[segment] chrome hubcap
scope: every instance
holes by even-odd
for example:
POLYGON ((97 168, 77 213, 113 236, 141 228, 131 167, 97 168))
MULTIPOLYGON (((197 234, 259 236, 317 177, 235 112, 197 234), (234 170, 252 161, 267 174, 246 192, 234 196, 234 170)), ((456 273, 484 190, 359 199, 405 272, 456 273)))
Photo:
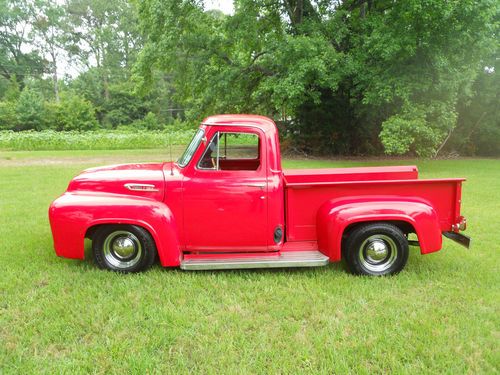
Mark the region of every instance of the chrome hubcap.
POLYGON ((140 241, 133 233, 126 231, 115 231, 108 235, 103 244, 103 251, 106 262, 116 269, 126 269, 131 267, 138 263, 142 254, 142 247, 140 241))
POLYGON ((130 238, 126 237, 118 237, 113 241, 112 248, 115 254, 118 258, 123 259, 130 257, 135 251, 134 243, 130 238))
POLYGON ((377 239, 367 245, 366 250, 366 256, 368 261, 375 262, 379 262, 386 258, 386 257, 388 253, 388 249, 387 245, 381 240, 377 239))
POLYGON ((378 234, 368 237, 361 245, 359 251, 359 257, 361 265, 366 269, 372 272, 382 272, 387 270, 394 264, 397 259, 397 247, 393 239, 385 235, 378 234))

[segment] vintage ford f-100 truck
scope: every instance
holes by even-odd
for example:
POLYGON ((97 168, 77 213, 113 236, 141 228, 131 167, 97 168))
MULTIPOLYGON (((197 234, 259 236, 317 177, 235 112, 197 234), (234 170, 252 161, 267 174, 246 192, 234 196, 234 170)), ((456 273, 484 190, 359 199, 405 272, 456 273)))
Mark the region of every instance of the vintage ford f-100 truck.
POLYGON ((163 267, 179 267, 186 270, 321 266, 344 259, 354 274, 382 275, 393 274, 402 270, 408 259, 409 245, 419 245, 422 255, 442 249, 442 234, 468 247, 470 239, 458 232, 465 229, 465 219, 460 213, 462 178, 424 180, 419 178, 416 166, 282 170, 278 134, 275 122, 265 117, 250 115, 218 115, 204 120, 182 156, 175 162, 118 165, 88 169, 71 180, 66 192, 50 205, 49 215, 56 254, 62 257, 84 259, 84 238, 91 238, 93 257, 98 267, 125 272, 143 271, 153 264, 157 255, 163 267), (417 240, 409 240, 410 233, 415 233, 417 240))

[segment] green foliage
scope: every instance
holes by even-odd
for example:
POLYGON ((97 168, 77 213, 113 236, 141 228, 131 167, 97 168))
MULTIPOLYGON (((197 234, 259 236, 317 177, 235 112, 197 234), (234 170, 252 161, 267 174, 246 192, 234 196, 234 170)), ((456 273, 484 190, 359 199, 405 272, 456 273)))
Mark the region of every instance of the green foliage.
POLYGON ((159 69, 171 75, 177 101, 188 108, 187 117, 193 119, 217 112, 260 112, 288 124, 288 135, 299 148, 307 151, 337 153, 379 153, 385 144, 387 153, 413 152, 419 155, 433 155, 456 126, 459 101, 470 96, 470 89, 483 66, 483 60, 497 48, 495 37, 498 27, 495 17, 498 11, 498 3, 492 0, 449 2, 434 0, 338 2, 336 6, 330 6, 325 2, 297 1, 263 2, 241 0, 236 2, 234 15, 226 16, 216 12, 204 12, 200 3, 193 1, 147 0, 139 3, 139 15, 142 30, 147 37, 136 68, 136 80, 146 87, 152 83, 155 70, 159 69), (393 128, 400 132, 408 130, 408 136, 387 134, 393 128), (419 115, 410 114, 408 108, 419 108, 419 115))
POLYGON ((163 128, 163 125, 160 124, 158 119, 156 115, 152 112, 148 112, 146 116, 143 119, 134 121, 131 125, 131 127, 139 129, 150 130, 158 130, 163 128))
POLYGON ((27 31, 31 28, 37 16, 37 5, 34 1, 24 0, 0 0, 0 76, 4 77, 7 81, 14 81, 22 87, 24 84, 24 79, 31 77, 41 77, 45 67, 45 61, 36 48, 29 48, 36 43, 27 31))
POLYGON ((176 145, 186 145, 193 136, 194 130, 190 129, 186 130, 179 130, 169 129, 168 131, 152 130, 142 130, 131 127, 128 128, 124 127, 119 130, 95 131, 56 131, 52 130, 15 132, 13 131, 0 131, 0 150, 22 150, 27 151, 50 150, 101 150, 108 149, 112 150, 123 149, 135 149, 166 148, 170 143, 176 145))
POLYGON ((411 151, 419 156, 426 157, 434 156, 437 148, 446 137, 447 132, 451 132, 456 121, 456 117, 452 108, 441 102, 434 102, 432 106, 426 107, 421 106, 410 108, 405 108, 403 113, 391 116, 390 118, 383 122, 380 137, 386 153, 398 155, 406 154, 411 151))
POLYGON ((101 109, 104 104, 103 89, 102 83, 100 80, 99 72, 96 68, 91 68, 86 71, 82 73, 68 84, 68 88, 73 91, 76 92, 87 100, 91 102, 96 109, 98 113, 101 112, 101 109))
POLYGON ((26 87, 22 92, 16 105, 16 121, 15 130, 25 130, 30 129, 41 130, 45 128, 44 107, 44 98, 39 92, 26 87))
POLYGON ((497 63, 499 2, 492 0, 443 1, 439 0, 376 1, 370 0, 332 2, 304 0, 257 1, 236 0, 234 14, 226 15, 216 10, 205 11, 203 0, 149 0, 131 2, 124 0, 70 0, 63 2, 48 0, 0 0, 0 116, 3 129, 160 129, 164 126, 198 123, 205 116, 217 113, 257 113, 270 116, 280 123, 282 135, 291 149, 309 154, 373 155, 388 154, 434 155, 444 153, 500 155, 500 129, 498 110, 499 87, 497 63), (60 62, 64 58, 78 73, 76 77, 62 76, 60 62), (78 111, 68 110, 73 104, 78 111))
POLYGON ((98 123, 95 117, 94 109, 90 102, 72 93, 67 93, 61 97, 60 103, 55 102, 47 103, 48 117, 50 116, 50 122, 47 117, 48 128, 54 129, 60 131, 64 131, 75 130, 79 131, 90 130, 94 130, 98 128, 98 123))
POLYGON ((9 102, 0 102, 0 130, 5 130, 14 128, 17 122, 16 113, 16 108, 15 103, 9 102))
POLYGON ((121 125, 126 125, 137 120, 141 120, 148 112, 148 102, 143 97, 134 94, 134 89, 129 83, 123 83, 121 84, 116 84, 110 87, 110 98, 102 103, 101 110, 105 114, 103 118, 103 124, 105 127, 114 128, 121 125))
POLYGON ((470 97, 462 98, 459 102, 459 115, 457 127, 453 133, 446 147, 446 152, 457 152, 464 155, 474 155, 479 154, 491 156, 500 155, 500 108, 499 103, 500 95, 499 91, 500 83, 500 77, 498 73, 499 64, 495 63, 496 57, 494 56, 487 62, 487 66, 496 68, 496 73, 489 73, 485 72, 479 75, 472 88, 473 95, 470 97))
POLYGON ((5 88, 3 92, 1 94, 0 99, 7 101, 17 101, 19 98, 20 94, 20 90, 19 85, 15 78, 16 77, 12 77, 9 81, 4 80, 5 88))
POLYGON ((428 127, 424 117, 411 114, 406 114, 402 115, 395 115, 391 117, 382 124, 382 131, 380 135, 382 142, 387 153, 401 155, 407 153, 414 144, 418 143, 418 150, 417 152, 419 156, 430 156, 436 146, 438 141, 433 133, 428 127), (417 142, 423 143, 427 143, 428 147, 424 147, 417 142))

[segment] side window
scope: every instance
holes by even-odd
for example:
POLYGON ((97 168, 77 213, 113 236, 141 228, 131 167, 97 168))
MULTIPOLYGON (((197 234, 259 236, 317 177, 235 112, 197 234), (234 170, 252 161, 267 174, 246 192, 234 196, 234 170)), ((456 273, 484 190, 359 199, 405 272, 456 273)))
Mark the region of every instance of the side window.
POLYGON ((198 164, 198 169, 221 170, 257 170, 260 166, 261 161, 260 156, 260 139, 258 135, 253 133, 243 133, 217 132, 212 138, 198 164))

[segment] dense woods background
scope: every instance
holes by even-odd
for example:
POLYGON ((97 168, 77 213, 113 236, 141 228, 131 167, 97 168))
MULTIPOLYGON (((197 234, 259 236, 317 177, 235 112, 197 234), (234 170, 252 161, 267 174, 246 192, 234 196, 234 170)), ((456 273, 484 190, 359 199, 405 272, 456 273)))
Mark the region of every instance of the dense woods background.
POLYGON ((234 15, 206 9, 202 1, 150 0, 131 2, 123 0, 0 0, 0 130, 94 130, 98 129, 167 130, 192 127, 204 116, 215 113, 241 112, 258 113, 273 117, 280 124, 285 146, 306 152, 349 155, 414 154, 421 156, 455 153, 462 155, 500 155, 498 52, 499 2, 494 0, 463 1, 421 0, 370 0, 330 1, 282 0, 234 1, 234 15))

